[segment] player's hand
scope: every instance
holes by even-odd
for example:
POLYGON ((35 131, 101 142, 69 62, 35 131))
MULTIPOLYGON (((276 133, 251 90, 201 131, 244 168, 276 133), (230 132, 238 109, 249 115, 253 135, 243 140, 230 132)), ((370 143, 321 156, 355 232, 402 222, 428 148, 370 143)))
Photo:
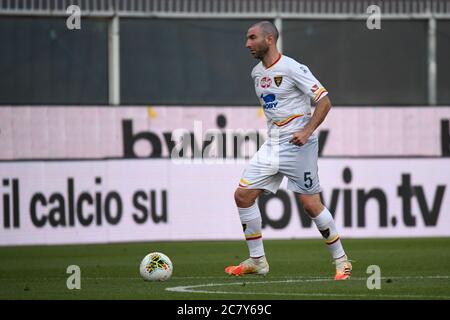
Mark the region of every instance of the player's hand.
POLYGON ((293 134, 292 138, 289 142, 299 146, 301 146, 307 143, 308 140, 312 133, 311 133, 307 130, 304 128, 302 129, 301 129, 297 132, 293 134))

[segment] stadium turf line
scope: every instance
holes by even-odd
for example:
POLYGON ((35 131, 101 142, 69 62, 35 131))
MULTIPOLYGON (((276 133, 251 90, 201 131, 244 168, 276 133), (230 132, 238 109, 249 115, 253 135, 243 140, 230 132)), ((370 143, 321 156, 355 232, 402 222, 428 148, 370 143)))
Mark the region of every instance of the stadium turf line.
POLYGON ((211 299, 380 299, 450 299, 450 238, 418 238, 414 239, 344 239, 343 243, 354 267, 352 280, 342 282, 333 282, 334 268, 323 242, 319 239, 295 240, 265 240, 265 248, 271 270, 268 276, 229 277, 223 271, 225 266, 238 263, 246 257, 247 249, 244 241, 155 242, 88 245, 0 247, 0 299, 166 299, 170 300, 211 299), (168 255, 174 263, 173 277, 169 281, 158 283, 144 282, 139 275, 139 262, 150 251, 160 251, 168 255), (81 271, 81 290, 68 290, 66 281, 70 275, 66 272, 69 265, 78 265, 81 271), (381 289, 368 290, 367 285, 367 268, 371 265, 379 266, 381 271, 381 289))

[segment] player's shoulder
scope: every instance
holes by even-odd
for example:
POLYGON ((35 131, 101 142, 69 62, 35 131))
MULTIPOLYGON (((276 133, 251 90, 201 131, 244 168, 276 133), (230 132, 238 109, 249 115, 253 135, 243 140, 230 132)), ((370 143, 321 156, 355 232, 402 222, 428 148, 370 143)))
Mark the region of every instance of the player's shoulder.
POLYGON ((309 72, 309 67, 295 59, 292 58, 288 56, 283 55, 284 59, 283 60, 284 63, 288 68, 290 72, 301 72, 305 73, 309 72))
POLYGON ((287 64, 299 64, 299 62, 295 59, 289 56, 283 54, 282 56, 282 60, 280 60, 287 64))
POLYGON ((284 64, 291 66, 298 66, 303 65, 300 62, 293 58, 285 55, 283 55, 282 58, 283 58, 282 61, 284 64))

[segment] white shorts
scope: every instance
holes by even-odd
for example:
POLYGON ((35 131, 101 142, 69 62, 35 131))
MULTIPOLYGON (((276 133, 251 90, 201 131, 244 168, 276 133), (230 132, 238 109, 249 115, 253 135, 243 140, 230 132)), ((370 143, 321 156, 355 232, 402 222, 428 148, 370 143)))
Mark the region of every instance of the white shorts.
POLYGON ((299 146, 286 142, 279 144, 271 145, 266 141, 252 158, 248 166, 244 171, 241 179, 239 183, 239 188, 252 189, 262 189, 268 192, 276 193, 285 175, 288 179, 287 189, 296 193, 307 194, 313 194, 320 193, 322 190, 320 186, 318 174, 318 138, 313 134, 305 145, 299 146))

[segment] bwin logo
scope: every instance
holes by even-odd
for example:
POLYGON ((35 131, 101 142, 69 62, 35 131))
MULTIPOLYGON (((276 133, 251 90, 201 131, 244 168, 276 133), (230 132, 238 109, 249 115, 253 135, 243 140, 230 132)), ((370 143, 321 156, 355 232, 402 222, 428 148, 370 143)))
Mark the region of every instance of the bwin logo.
POLYGON ((264 96, 265 95, 261 94, 261 99, 263 99, 265 103, 264 102, 263 108, 265 109, 269 109, 276 108, 278 101, 274 101, 277 99, 276 98, 274 94, 268 94, 264 96))

